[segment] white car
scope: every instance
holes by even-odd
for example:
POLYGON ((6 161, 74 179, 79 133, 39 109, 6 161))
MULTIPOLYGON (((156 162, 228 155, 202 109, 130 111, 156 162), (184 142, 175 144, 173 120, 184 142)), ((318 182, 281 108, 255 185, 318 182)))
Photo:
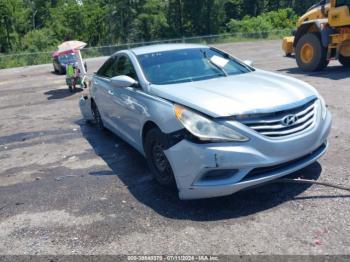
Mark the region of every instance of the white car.
POLYGON ((107 128, 122 138, 144 155, 156 180, 164 186, 177 186, 181 199, 207 198, 228 195, 245 188, 257 185, 289 174, 305 167, 316 161, 327 151, 327 140, 331 127, 331 115, 326 108, 324 101, 317 91, 308 84, 296 79, 256 69, 221 51, 204 45, 170 44, 142 47, 118 52, 111 56, 93 77, 89 96, 81 97, 80 104, 82 113, 86 120, 94 120, 99 128, 107 128))

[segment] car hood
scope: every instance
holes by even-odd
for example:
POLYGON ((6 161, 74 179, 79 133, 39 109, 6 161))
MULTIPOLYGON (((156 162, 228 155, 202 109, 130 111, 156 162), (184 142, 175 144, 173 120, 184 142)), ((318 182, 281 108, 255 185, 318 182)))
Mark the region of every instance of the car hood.
POLYGON ((307 83, 293 78, 281 75, 260 70, 244 74, 201 81, 167 85, 150 85, 150 91, 151 93, 162 98, 172 101, 199 111, 213 117, 223 117, 244 114, 265 113, 277 111, 293 107, 312 97, 318 96, 317 91, 307 83))

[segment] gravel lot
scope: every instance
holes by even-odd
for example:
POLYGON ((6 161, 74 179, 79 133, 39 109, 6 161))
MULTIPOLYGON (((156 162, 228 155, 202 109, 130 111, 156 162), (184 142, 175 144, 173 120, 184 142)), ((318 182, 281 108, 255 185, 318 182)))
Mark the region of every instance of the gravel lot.
MULTIPOLYGON (((0 70, 0 254, 232 254, 350 254, 350 195, 342 191, 318 186, 283 184, 270 184, 223 198, 195 201, 180 201, 175 193, 158 186, 152 179, 141 155, 117 137, 108 132, 102 133, 82 120, 78 106, 78 100, 82 92, 71 94, 65 85, 65 77, 52 74, 52 64, 21 68, 0 70)), ((219 45, 219 47, 241 58, 254 60, 257 67, 296 77, 314 85, 324 97, 334 118, 329 151, 320 161, 294 175, 349 186, 350 156, 350 72, 333 61, 328 69, 320 73, 305 74, 298 70, 294 59, 282 57, 279 40, 258 42, 219 45)), ((105 58, 88 60, 89 73, 94 72, 104 62, 105 58)))

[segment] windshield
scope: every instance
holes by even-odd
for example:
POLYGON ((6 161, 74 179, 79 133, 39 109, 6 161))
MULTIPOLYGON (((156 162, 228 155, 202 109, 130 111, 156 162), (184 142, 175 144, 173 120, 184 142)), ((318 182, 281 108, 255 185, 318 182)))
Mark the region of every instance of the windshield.
POLYGON ((71 54, 62 55, 58 57, 59 61, 63 64, 68 64, 75 63, 77 59, 76 60, 76 55, 73 53, 69 53, 71 54))
POLYGON ((337 0, 336 3, 336 7, 345 6, 349 6, 350 8, 350 0, 337 0))
POLYGON ((254 70, 238 62, 224 53, 218 51, 212 48, 195 48, 191 49, 185 49, 161 52, 139 55, 138 59, 142 67, 148 81, 154 84, 160 85, 180 83, 197 81, 221 77, 225 77, 229 75, 234 75, 246 73, 254 70))
POLYGON ((309 11, 316 8, 327 4, 328 2, 329 4, 329 0, 321 0, 321 1, 311 6, 308 10, 309 11))

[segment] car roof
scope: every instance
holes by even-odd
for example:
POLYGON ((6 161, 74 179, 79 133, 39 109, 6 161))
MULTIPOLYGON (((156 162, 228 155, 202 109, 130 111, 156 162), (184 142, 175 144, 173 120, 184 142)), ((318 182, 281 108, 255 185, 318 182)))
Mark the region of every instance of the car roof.
POLYGON ((160 44, 156 45, 151 45, 140 47, 130 49, 130 51, 134 53, 136 55, 142 55, 152 53, 168 51, 179 50, 184 49, 203 48, 208 48, 208 46, 196 44, 160 44))

